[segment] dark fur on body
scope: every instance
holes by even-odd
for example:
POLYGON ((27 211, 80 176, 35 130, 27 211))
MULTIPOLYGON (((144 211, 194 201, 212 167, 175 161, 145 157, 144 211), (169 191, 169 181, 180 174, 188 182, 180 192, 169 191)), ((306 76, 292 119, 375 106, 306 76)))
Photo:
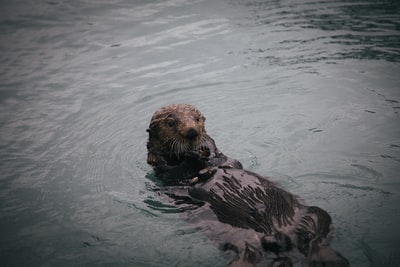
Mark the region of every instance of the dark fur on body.
POLYGON ((210 237, 220 243, 222 251, 233 251, 235 256, 227 266, 293 266, 294 262, 300 261, 303 266, 333 266, 342 267, 349 266, 348 261, 329 246, 332 230, 332 221, 328 213, 320 208, 305 205, 298 197, 288 192, 267 178, 242 169, 240 162, 227 157, 218 150, 213 139, 207 135, 204 129, 204 116, 193 106, 185 104, 176 104, 159 109, 152 118, 149 129, 148 156, 148 163, 154 167, 156 176, 166 183, 165 193, 170 196, 184 213, 188 221, 208 230, 210 237), (174 137, 188 143, 184 145, 175 143, 170 139, 174 137), (173 123, 169 122, 172 117, 173 123))

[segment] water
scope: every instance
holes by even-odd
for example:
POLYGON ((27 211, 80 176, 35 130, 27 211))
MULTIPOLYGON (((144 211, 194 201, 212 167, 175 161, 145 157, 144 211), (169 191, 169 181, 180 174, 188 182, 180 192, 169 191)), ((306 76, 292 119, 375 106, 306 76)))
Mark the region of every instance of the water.
POLYGON ((224 153, 241 161, 247 169, 271 176, 289 190, 301 196, 310 204, 317 205, 329 211, 335 221, 336 235, 332 244, 356 266, 400 266, 399 240, 400 166, 400 5, 395 1, 249 1, 241 0, 99 1, 83 0, 65 1, 2 1, 0 25, 0 260, 2 266, 222 266, 225 262, 214 244, 199 230, 184 222, 157 192, 154 178, 146 160, 146 129, 152 114, 158 108, 169 103, 184 102, 196 105, 207 117, 206 128, 224 153))

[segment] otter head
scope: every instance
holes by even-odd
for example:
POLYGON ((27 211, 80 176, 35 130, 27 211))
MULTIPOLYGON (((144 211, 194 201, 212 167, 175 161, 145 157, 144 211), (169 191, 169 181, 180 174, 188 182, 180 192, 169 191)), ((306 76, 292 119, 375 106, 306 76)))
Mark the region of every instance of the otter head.
POLYGON ((149 134, 149 140, 147 146, 149 154, 152 153, 164 155, 174 156, 178 159, 183 156, 186 152, 198 150, 202 141, 202 140, 206 133, 204 126, 205 118, 194 106, 187 104, 173 104, 161 108, 156 111, 152 117, 149 127, 147 130, 149 134))

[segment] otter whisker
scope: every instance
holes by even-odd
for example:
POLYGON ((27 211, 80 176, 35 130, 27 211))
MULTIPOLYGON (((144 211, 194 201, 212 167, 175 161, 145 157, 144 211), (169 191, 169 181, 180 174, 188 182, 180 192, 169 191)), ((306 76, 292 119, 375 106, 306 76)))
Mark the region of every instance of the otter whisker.
POLYGON ((179 154, 176 153, 177 140, 175 139, 174 138, 171 142, 170 147, 170 155, 173 156, 171 155, 176 155, 178 158, 179 160, 179 154))
POLYGON ((176 142, 176 149, 175 151, 178 156, 188 151, 188 147, 187 143, 184 142, 179 140, 179 141, 176 142))
POLYGON ((172 140, 174 140, 174 138, 172 137, 168 138, 161 144, 164 145, 168 143, 172 140))

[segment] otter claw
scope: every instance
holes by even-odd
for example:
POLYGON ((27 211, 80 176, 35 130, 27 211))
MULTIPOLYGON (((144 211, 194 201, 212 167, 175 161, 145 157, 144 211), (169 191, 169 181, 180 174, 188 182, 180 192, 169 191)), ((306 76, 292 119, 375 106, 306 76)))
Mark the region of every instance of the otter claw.
POLYGON ((204 175, 208 173, 210 170, 210 168, 205 168, 201 170, 200 170, 198 174, 200 175, 204 175))
POLYGON ((189 185, 192 185, 198 182, 199 180, 199 178, 197 177, 195 177, 189 180, 189 185))
POLYGON ((198 172, 198 177, 199 175, 200 179, 205 180, 211 177, 215 174, 217 170, 214 168, 205 168, 203 169, 198 172))

